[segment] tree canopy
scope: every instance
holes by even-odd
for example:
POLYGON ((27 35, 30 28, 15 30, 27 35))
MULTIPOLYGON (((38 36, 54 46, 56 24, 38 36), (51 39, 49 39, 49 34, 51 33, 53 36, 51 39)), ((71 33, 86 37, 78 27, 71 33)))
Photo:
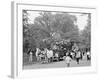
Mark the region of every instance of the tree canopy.
MULTIPOLYGON (((52 12, 41 12, 40 11, 39 16, 37 16, 34 20, 33 24, 29 24, 28 21, 28 15, 27 11, 23 11, 23 32, 24 36, 23 34, 24 41, 23 45, 25 45, 25 47, 24 47, 25 49, 27 44, 27 47, 40 47, 41 45, 42 43, 42 45, 47 46, 43 44, 46 44, 42 42, 44 41, 42 40, 49 39, 47 40, 52 41, 54 39, 59 39, 57 40, 64 39, 71 39, 78 40, 80 35, 79 36, 79 31, 78 26, 74 24, 77 20, 78 19, 74 16, 67 13, 60 13, 62 12, 56 13, 55 11, 55 14, 52 14, 52 12)), ((84 37, 85 42, 86 40, 86 38, 89 42, 88 37, 90 40, 89 36, 90 38, 90 20, 89 18, 88 22, 88 26, 87 24, 86 30, 85 28, 82 32, 82 35, 80 36, 84 36, 82 38, 84 37)), ((89 17, 90 18, 90 15, 89 17)))

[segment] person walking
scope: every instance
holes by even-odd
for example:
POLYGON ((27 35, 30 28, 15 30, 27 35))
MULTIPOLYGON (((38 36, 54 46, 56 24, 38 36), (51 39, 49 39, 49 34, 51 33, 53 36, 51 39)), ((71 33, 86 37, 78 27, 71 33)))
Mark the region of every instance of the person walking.
POLYGON ((91 55, 89 51, 87 53, 87 61, 91 59, 91 55))
POLYGON ((76 59, 78 65, 79 63, 79 61, 81 57, 81 53, 78 49, 78 52, 76 54, 76 59))

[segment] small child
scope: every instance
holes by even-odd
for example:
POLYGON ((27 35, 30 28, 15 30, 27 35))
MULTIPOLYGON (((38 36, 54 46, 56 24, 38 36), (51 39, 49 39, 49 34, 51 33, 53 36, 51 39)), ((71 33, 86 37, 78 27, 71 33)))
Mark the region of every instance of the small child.
POLYGON ((66 56, 65 59, 65 61, 67 65, 67 67, 71 67, 70 66, 71 59, 70 56, 66 56))

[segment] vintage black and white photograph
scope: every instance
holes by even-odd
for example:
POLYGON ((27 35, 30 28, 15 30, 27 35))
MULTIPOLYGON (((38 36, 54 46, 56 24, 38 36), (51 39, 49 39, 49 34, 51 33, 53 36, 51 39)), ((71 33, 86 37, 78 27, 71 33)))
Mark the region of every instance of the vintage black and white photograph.
POLYGON ((91 66, 91 27, 91 13, 73 12, 54 11, 38 10, 27 10, 23 9, 22 11, 22 15, 23 39, 23 69, 30 69, 49 68, 61 68, 65 67, 67 68, 74 67, 78 67, 91 66))

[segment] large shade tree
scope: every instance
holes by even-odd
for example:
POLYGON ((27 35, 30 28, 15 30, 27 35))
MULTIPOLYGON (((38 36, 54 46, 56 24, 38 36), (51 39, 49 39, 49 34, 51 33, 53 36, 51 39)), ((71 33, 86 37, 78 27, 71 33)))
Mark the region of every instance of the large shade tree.
POLYGON ((35 25, 40 28, 42 29, 46 29, 44 30, 46 31, 50 34, 52 34, 56 32, 57 33, 63 34, 64 37, 66 37, 72 34, 75 34, 73 35, 78 34, 78 27, 74 24, 76 20, 77 21, 76 17, 68 14, 69 13, 63 13, 53 14, 49 12, 43 12, 39 14, 41 15, 37 17, 36 17, 34 22, 34 26, 35 25))
MULTIPOLYGON (((26 37, 31 36, 29 37, 29 41, 31 45, 31 46, 36 45, 36 47, 40 47, 41 42, 45 39, 48 39, 50 42, 50 39, 59 39, 57 40, 65 38, 63 39, 70 39, 68 38, 73 39, 78 38, 78 27, 74 24, 77 20, 78 19, 74 16, 67 13, 63 13, 59 12, 60 13, 56 12, 58 13, 55 12, 55 14, 52 14, 52 12, 40 12, 40 15, 39 16, 35 18, 34 22, 33 23, 35 24, 28 24, 28 28, 29 26, 27 33, 28 34, 30 34, 26 37), (53 35, 54 34, 56 35, 53 35)), ((24 33, 26 33, 25 31, 24 33)))

